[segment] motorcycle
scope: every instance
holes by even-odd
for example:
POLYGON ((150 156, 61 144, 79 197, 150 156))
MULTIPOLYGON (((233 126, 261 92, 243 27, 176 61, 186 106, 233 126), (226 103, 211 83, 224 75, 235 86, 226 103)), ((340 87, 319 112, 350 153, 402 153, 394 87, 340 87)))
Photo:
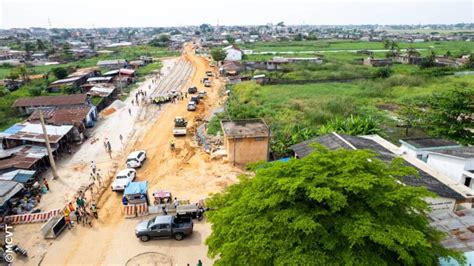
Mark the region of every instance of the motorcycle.
POLYGON ((203 220, 204 216, 205 209, 201 207, 199 207, 196 215, 197 220, 199 221, 203 220))

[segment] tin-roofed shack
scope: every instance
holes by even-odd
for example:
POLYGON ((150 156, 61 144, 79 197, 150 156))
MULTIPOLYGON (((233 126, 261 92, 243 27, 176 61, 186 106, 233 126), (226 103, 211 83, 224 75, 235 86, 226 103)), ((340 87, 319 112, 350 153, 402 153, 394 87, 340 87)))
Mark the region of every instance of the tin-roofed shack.
POLYGON ((32 113, 39 107, 48 107, 69 106, 67 107, 73 106, 89 104, 89 100, 87 94, 74 94, 72 95, 48 96, 33 97, 25 98, 20 98, 16 100, 13 106, 23 115, 32 113))
POLYGON ((247 120, 243 120, 221 121, 221 126, 224 133, 224 145, 230 162, 234 164, 245 164, 258 161, 268 160, 269 152, 270 129, 263 119, 251 119, 247 120))

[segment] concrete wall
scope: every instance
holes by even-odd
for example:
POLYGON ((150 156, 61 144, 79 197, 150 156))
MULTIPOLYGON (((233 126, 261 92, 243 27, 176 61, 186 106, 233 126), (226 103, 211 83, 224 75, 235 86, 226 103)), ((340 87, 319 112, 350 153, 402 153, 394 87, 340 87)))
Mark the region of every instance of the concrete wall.
POLYGON ((454 210, 456 201, 453 199, 441 197, 437 197, 439 198, 425 198, 425 200, 429 205, 432 211, 443 210, 455 211, 454 210))
POLYGON ((227 55, 225 59, 225 60, 232 61, 238 61, 242 60, 242 52, 238 51, 240 50, 233 49, 229 49, 226 51, 227 55))
POLYGON ((269 141, 268 136, 264 138, 259 138, 260 140, 256 140, 256 138, 245 138, 236 140, 225 138, 225 145, 230 163, 241 164, 245 164, 264 160, 265 162, 268 158, 269 141))
POLYGON ((449 156, 440 155, 438 154, 430 153, 428 157, 427 164, 434 169, 444 174, 449 177, 456 182, 462 182, 462 175, 464 171, 465 164, 465 160, 449 156))

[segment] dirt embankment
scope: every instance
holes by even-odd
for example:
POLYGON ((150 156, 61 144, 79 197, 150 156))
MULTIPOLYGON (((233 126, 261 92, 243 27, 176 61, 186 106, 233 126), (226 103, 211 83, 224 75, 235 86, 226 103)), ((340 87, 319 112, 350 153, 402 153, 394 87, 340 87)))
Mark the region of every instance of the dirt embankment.
MULTIPOLYGON (((187 46, 183 57, 192 63, 195 69, 191 79, 182 89, 183 95, 188 86, 193 85, 197 86, 198 90, 206 90, 207 96, 199 105, 196 112, 189 112, 185 109, 190 98, 166 105, 156 118, 147 126, 147 130, 137 136, 127 147, 127 151, 142 149, 147 150, 148 158, 143 167, 138 170, 137 180, 149 180, 149 192, 159 189, 170 190, 178 199, 187 199, 194 201, 205 198, 211 193, 221 191, 230 184, 236 182, 236 176, 242 171, 220 161, 211 161, 208 154, 202 151, 195 143, 193 139, 193 134, 179 138, 174 138, 172 134, 173 123, 175 116, 184 116, 189 122, 189 128, 196 128, 196 120, 209 116, 213 108, 217 107, 220 101, 219 92, 223 85, 218 79, 214 79, 212 88, 204 88, 200 81, 204 77, 207 70, 212 70, 205 59, 195 56, 190 46, 187 46), (175 139, 176 150, 172 151, 169 147, 170 139, 175 139)), ((165 241, 152 241, 145 244, 138 241, 133 234, 137 220, 127 220, 123 217, 121 201, 121 195, 107 190, 102 197, 99 203, 99 219, 94 222, 94 228, 89 228, 80 226, 64 234, 49 247, 43 262, 44 265, 85 264, 93 265, 114 264, 124 264, 132 257, 147 251, 156 251, 168 255, 173 263, 178 265, 195 264, 200 258, 206 266, 213 262, 207 258, 207 248, 204 243, 205 239, 210 233, 210 225, 203 222, 196 224, 194 234, 188 239, 178 242, 173 240, 165 241)), ((124 162, 125 158, 121 159, 120 166, 124 162)), ((158 108, 154 106, 149 108, 158 108)))

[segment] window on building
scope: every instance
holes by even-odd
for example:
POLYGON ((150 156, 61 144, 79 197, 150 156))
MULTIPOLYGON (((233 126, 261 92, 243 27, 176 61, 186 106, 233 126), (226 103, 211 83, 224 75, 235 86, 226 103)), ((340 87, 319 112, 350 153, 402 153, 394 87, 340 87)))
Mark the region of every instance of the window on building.
POLYGON ((470 187, 472 182, 472 178, 470 177, 466 177, 465 180, 464 185, 468 187, 470 187))
POLYGON ((255 140, 258 141, 262 141, 266 138, 262 137, 256 137, 255 140))
POLYGON ((240 142, 244 139, 242 138, 234 138, 234 141, 236 142, 240 142))

